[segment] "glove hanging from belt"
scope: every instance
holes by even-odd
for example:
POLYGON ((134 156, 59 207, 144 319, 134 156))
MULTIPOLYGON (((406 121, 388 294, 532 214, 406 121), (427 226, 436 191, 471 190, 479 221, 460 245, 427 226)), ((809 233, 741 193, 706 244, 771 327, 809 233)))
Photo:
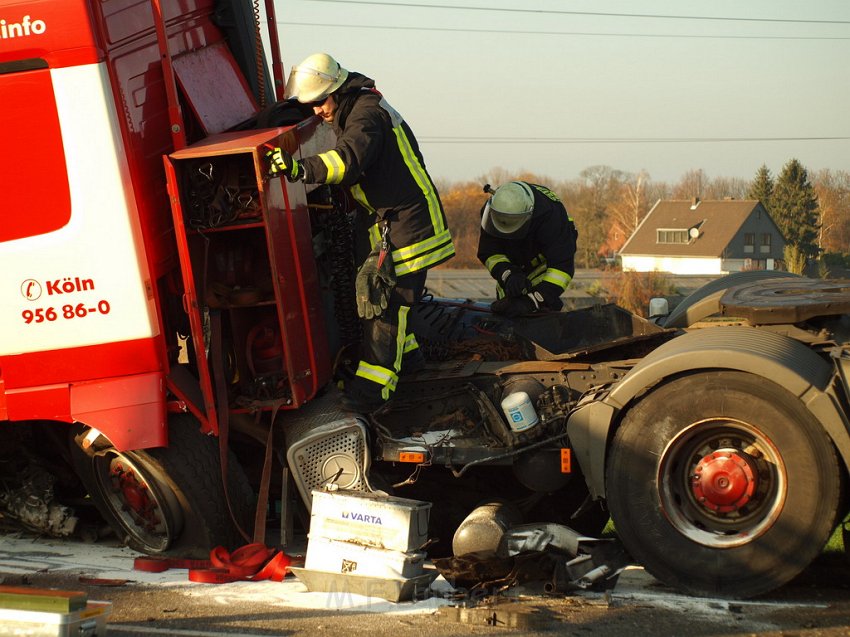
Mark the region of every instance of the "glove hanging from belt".
POLYGON ((361 318, 368 319, 379 317, 388 306, 390 297, 396 282, 395 271, 387 238, 388 226, 384 225, 382 241, 374 248, 358 271, 355 283, 355 289, 358 314, 361 318))

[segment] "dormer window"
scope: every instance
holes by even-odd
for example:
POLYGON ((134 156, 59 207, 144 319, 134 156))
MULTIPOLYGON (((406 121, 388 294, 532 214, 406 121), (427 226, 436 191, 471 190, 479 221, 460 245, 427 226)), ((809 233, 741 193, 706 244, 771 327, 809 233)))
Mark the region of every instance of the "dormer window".
POLYGON ((689 229, 657 229, 657 235, 656 242, 659 244, 685 244, 689 243, 689 229))

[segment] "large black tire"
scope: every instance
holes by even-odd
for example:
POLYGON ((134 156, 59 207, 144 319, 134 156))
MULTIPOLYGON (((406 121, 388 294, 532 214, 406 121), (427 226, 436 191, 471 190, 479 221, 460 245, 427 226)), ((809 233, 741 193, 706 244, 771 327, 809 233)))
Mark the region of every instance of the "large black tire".
MULTIPOLYGON (((71 447, 73 463, 94 504, 122 541, 129 547, 146 554, 202 558, 209 557, 210 548, 221 545, 230 549, 246 543, 233 522, 225 500, 219 458, 218 439, 200 433, 198 420, 187 414, 171 416, 169 424, 169 447, 121 452, 110 447, 93 457, 87 456, 72 439, 71 447)), ((231 504, 241 527, 249 534, 255 498, 245 474, 232 453, 229 457, 227 474, 231 504)))
POLYGON ((620 539, 635 560, 662 582, 690 594, 734 598, 752 597, 777 588, 797 575, 820 553, 836 523, 841 487, 841 476, 835 449, 821 426, 795 397, 767 379, 740 372, 718 371, 684 376, 654 389, 629 410, 614 437, 606 470, 606 495, 611 516, 620 539))

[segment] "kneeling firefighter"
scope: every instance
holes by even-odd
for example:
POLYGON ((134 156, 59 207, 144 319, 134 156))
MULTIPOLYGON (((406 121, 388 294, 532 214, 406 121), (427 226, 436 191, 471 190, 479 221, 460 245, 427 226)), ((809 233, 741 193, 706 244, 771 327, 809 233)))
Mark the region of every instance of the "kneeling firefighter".
POLYGON ((407 320, 409 309, 421 299, 425 285, 427 270, 451 258, 456 253, 439 196, 426 169, 416 138, 406 122, 376 88, 373 80, 357 72, 349 72, 328 54, 316 53, 292 68, 285 91, 287 98, 312 106, 314 113, 332 126, 336 135, 335 149, 296 161, 286 149, 276 148, 268 153, 271 175, 283 175, 291 182, 346 185, 359 205, 358 214, 367 222, 356 224, 368 238, 371 248, 356 277, 357 308, 364 328, 361 356, 354 378, 345 384, 343 406, 357 412, 372 412, 390 398, 400 373, 425 362, 407 320))
POLYGON ((522 181, 512 181, 492 190, 488 184, 483 190, 493 194, 483 207, 477 256, 497 282, 496 301, 490 306, 494 312, 514 317, 539 311, 562 309, 563 303, 560 298, 574 276, 574 258, 578 233, 564 205, 554 192, 547 187, 522 181))

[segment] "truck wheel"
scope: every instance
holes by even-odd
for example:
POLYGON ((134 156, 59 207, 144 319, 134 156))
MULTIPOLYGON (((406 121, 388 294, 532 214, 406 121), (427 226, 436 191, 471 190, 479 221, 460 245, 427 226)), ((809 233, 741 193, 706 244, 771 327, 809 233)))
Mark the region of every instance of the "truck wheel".
MULTIPOLYGON (((169 447, 122 452, 112 448, 103 449, 93 457, 88 456, 72 441, 71 446, 74 465, 94 504, 122 541, 130 547, 142 553, 186 557, 207 558, 212 547, 220 545, 231 548, 245 543, 231 519, 222 487, 217 439, 200 433, 198 422, 192 416, 182 414, 171 417, 169 424, 169 447)), ((254 499, 252 490, 237 460, 232 454, 228 463, 228 478, 231 503, 243 529, 248 530, 254 499)))
POLYGON ((617 533, 632 557, 662 582, 693 595, 749 598, 781 586, 802 571, 821 551, 836 523, 841 481, 835 448, 820 425, 795 397, 769 380, 741 372, 719 371, 680 377, 653 390, 627 413, 612 443, 606 474, 607 501, 617 533))

